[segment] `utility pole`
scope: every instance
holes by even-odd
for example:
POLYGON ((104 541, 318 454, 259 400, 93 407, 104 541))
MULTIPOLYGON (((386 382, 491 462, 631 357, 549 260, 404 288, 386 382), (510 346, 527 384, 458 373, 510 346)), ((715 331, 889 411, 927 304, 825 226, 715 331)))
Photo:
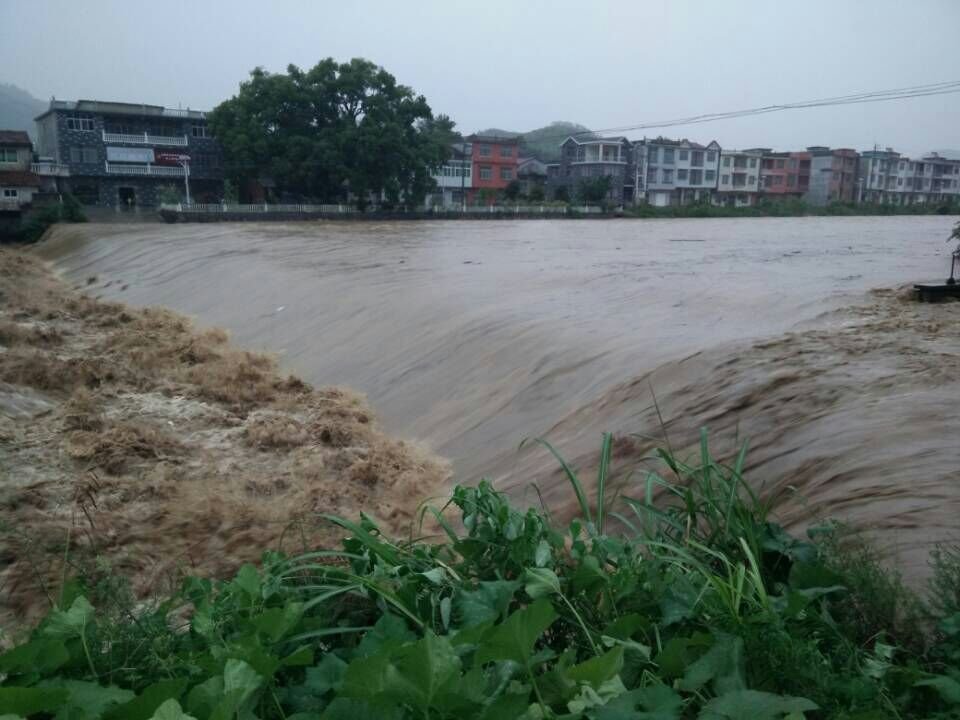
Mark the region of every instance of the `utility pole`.
POLYGON ((179 159, 178 163, 184 170, 184 177, 186 201, 187 206, 191 204, 191 200, 189 182, 189 176, 190 172, 189 167, 189 159, 179 159))

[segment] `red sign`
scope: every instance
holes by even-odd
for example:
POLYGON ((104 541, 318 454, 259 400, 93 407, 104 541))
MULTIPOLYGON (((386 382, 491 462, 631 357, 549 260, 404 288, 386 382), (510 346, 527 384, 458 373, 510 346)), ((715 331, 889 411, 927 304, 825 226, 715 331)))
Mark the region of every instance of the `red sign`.
POLYGON ((190 162, 190 155, 171 152, 155 152, 155 163, 159 165, 177 165, 190 162))

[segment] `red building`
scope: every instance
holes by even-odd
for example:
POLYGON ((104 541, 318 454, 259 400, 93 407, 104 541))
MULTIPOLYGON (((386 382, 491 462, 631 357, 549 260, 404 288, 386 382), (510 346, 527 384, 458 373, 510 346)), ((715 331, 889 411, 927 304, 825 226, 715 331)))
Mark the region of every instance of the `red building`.
POLYGON ((506 188, 517 176, 518 154, 519 149, 518 140, 514 138, 479 135, 471 135, 466 140, 471 143, 472 179, 471 188, 468 194, 468 202, 474 203, 478 202, 482 194, 486 197, 487 204, 493 204, 496 194, 506 188), (481 193, 486 189, 487 193, 481 193))
POLYGON ((810 189, 811 160, 812 156, 810 152, 775 152, 765 151, 762 162, 761 173, 761 193, 771 196, 802 196, 810 189))

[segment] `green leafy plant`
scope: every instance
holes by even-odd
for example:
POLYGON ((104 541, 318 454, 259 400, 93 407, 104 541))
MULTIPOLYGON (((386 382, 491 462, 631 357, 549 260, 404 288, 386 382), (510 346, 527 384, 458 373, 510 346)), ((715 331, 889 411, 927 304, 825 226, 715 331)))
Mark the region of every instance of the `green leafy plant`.
POLYGON ((46 618, 19 644, 0 656, 0 709, 21 718, 225 720, 229 719, 443 718, 730 719, 949 717, 960 707, 957 553, 945 549, 934 556, 935 586, 944 601, 926 606, 893 579, 876 559, 828 526, 799 539, 774 523, 769 506, 744 480, 745 448, 727 465, 712 456, 705 433, 695 456, 683 459, 666 449, 654 453, 663 473, 644 471, 612 494, 614 437, 603 435, 594 493, 549 442, 536 441, 558 459, 579 507, 575 518, 559 525, 544 511, 517 508, 489 482, 455 488, 448 505, 423 509, 436 523, 441 537, 401 541, 386 537, 370 518, 322 517, 345 531, 342 548, 290 557, 267 551, 259 567, 245 565, 227 582, 191 577, 171 597, 138 603, 120 579, 85 575, 66 584, 46 618), (908 641, 902 633, 905 607, 923 610, 930 634, 915 626, 923 642, 908 641), (897 595, 896 611, 877 592, 897 595))

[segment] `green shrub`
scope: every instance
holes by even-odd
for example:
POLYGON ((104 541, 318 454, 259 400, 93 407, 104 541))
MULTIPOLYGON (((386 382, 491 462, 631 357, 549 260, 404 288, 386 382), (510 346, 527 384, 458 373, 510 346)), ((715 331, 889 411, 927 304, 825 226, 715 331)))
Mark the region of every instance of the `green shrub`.
MULTIPOLYGON (((138 605, 121 584, 95 573, 65 587, 58 602, 25 642, 0 656, 0 708, 23 717, 269 719, 412 718, 720 719, 946 717, 960 707, 960 672, 948 646, 934 635, 929 649, 900 635, 899 616, 878 593, 905 593, 880 564, 831 529, 801 540, 774 523, 768 503, 743 482, 744 451, 728 466, 711 457, 705 435, 697 456, 686 461, 663 449, 655 453, 664 473, 644 472, 614 505, 609 486, 614 439, 607 433, 601 445, 598 476, 592 494, 549 443, 538 441, 559 459, 580 511, 571 522, 559 526, 543 511, 516 508, 488 482, 456 488, 447 507, 424 509, 442 537, 400 542, 386 537, 370 519, 317 518, 340 526, 347 536, 342 549, 289 557, 267 551, 260 568, 246 565, 228 582, 191 578, 170 599, 138 605)), ((940 555, 937 587, 957 597, 956 555, 940 555)))

